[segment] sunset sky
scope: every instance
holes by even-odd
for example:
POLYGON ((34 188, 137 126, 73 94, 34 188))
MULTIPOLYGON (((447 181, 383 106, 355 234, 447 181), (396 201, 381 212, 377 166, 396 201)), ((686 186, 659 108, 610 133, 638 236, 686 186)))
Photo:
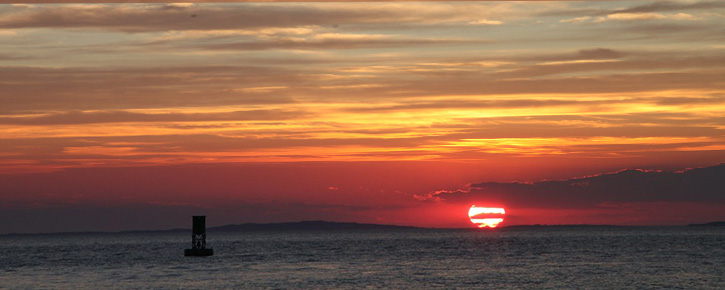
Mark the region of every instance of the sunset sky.
POLYGON ((632 197, 603 189, 566 194, 547 190, 526 192, 555 202, 517 202, 508 186, 497 187, 495 197, 486 192, 475 193, 487 184, 561 180, 633 169, 676 171, 725 163, 725 1, 681 1, 449 2, 330 2, 150 4, 2 4, 0 13, 0 233, 99 230, 158 229, 189 226, 190 214, 206 214, 210 226, 230 223, 329 220, 440 227, 472 227, 467 214, 472 201, 506 207, 507 224, 683 224, 725 219, 725 193, 677 191, 659 197, 655 189, 643 188, 648 198, 632 197))

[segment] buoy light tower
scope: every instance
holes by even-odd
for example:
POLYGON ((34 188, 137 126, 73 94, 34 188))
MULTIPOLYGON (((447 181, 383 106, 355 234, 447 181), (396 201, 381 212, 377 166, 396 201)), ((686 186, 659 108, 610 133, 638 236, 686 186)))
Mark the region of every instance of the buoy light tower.
POLYGON ((192 219, 193 226, 192 231, 192 249, 185 249, 184 254, 186 256, 213 256, 213 249, 206 249, 206 241, 205 216, 193 216, 192 219))

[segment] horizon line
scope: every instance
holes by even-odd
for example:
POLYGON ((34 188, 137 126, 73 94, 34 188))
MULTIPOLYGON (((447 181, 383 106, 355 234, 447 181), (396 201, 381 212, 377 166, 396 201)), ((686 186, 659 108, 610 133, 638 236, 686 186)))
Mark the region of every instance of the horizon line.
MULTIPOLYGON (((363 226, 378 226, 394 228, 401 228, 431 230, 471 230, 492 231, 509 228, 536 227, 683 227, 715 225, 722 223, 725 224, 725 220, 700 223, 678 224, 670 224, 664 225, 660 224, 644 225, 629 225, 607 224, 525 224, 509 225, 493 228, 480 228, 473 225, 470 227, 425 227, 405 225, 382 224, 370 223, 348 222, 317 220, 304 220, 302 221, 279 222, 263 223, 248 223, 230 224, 207 227, 207 231, 230 226, 260 225, 265 226, 285 224, 298 224, 314 222, 332 224, 353 224, 363 226)), ((187 228, 151 229, 143 230, 134 230, 102 231, 77 231, 55 232, 39 232, 19 233, 15 232, 9 233, 0 233, 0 237, 7 236, 40 235, 63 235, 86 234, 115 234, 138 233, 166 232, 185 231, 191 231, 191 227, 187 228)), ((292 231, 295 229, 282 229, 278 231, 292 231)), ((299 229, 303 231, 308 231, 305 229, 299 229)), ((334 231, 340 229, 330 229, 334 231)), ((255 232, 261 230, 251 230, 255 232)))

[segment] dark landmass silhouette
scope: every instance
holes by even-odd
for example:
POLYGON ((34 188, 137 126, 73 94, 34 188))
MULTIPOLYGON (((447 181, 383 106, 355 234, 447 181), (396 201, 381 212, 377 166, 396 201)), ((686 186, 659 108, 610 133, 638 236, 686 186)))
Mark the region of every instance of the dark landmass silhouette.
POLYGON ((213 227, 206 229, 211 232, 253 231, 299 231, 322 230, 376 230, 399 229, 421 229, 420 227, 374 224, 347 222, 312 221, 311 221, 303 221, 299 222, 271 223, 262 224, 258 223, 235 224, 213 227))
POLYGON ((725 221, 716 221, 714 222, 705 223, 699 224, 691 224, 688 226, 725 226, 725 221))

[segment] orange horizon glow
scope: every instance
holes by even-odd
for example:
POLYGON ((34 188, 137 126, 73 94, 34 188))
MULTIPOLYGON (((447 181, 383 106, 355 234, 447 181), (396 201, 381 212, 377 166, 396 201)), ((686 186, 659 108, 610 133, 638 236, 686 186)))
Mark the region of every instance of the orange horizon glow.
POLYGON ((498 207, 481 207, 474 205, 472 205, 469 210, 468 215, 471 222, 476 225, 480 228, 494 228, 498 226, 504 219, 500 217, 494 217, 500 215, 502 216, 506 214, 505 209, 498 207))

